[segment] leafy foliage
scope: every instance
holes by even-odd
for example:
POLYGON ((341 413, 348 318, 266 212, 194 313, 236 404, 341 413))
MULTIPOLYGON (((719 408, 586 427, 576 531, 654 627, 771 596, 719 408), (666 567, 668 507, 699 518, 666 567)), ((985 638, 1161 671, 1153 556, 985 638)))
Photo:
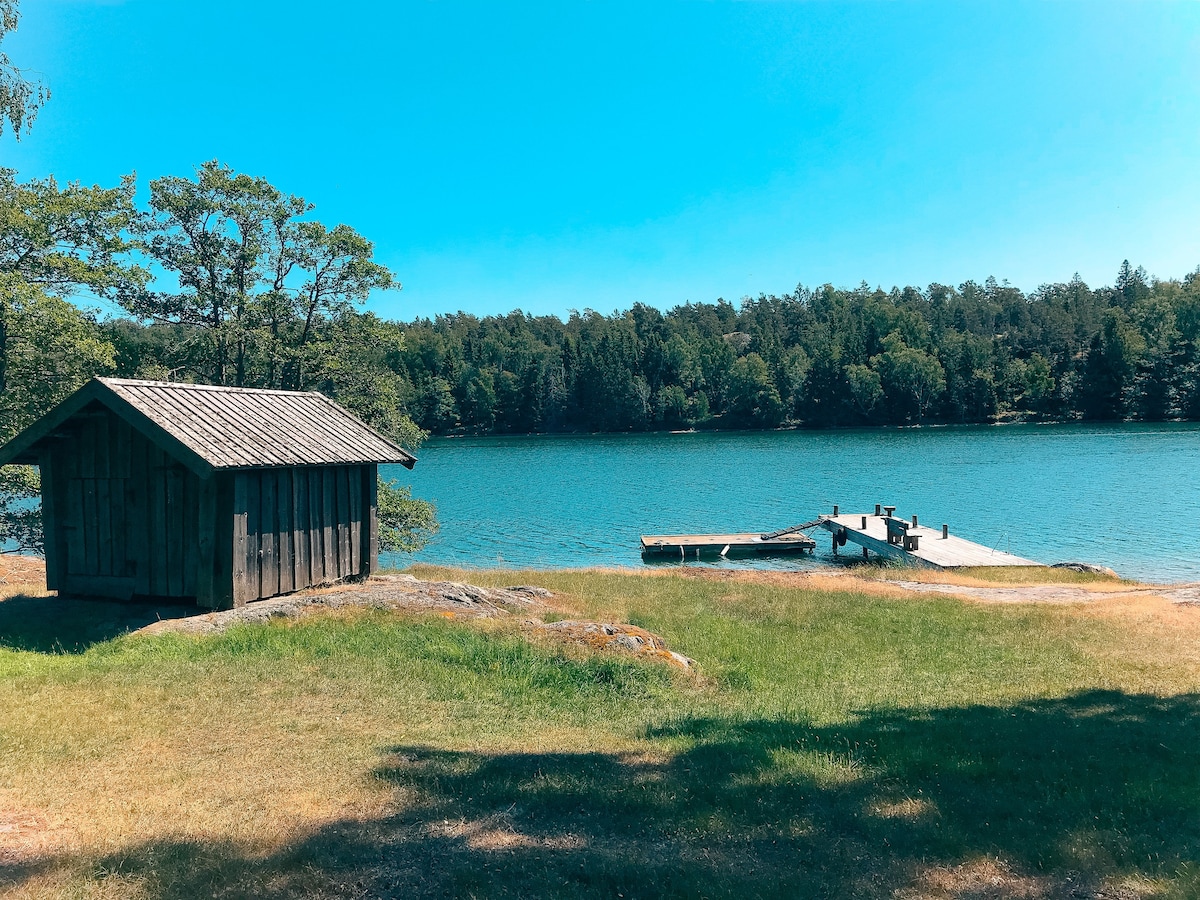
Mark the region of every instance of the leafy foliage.
POLYGON ((385 551, 410 553, 422 549, 439 529, 435 507, 431 503, 413 498, 409 487, 400 485, 395 480, 387 481, 380 478, 378 488, 378 505, 379 539, 380 549, 385 551))
POLYGON ((214 160, 200 166, 194 180, 171 176, 151 182, 151 221, 144 247, 154 260, 178 277, 178 289, 147 292, 127 300, 126 309, 142 319, 191 327, 206 346, 200 377, 213 382, 301 389, 323 374, 331 355, 321 326, 365 299, 371 290, 399 287, 388 270, 372 260, 373 245, 344 224, 329 230, 319 222, 302 219, 313 207, 300 197, 284 194, 263 179, 236 173, 214 160))
MULTIPOLYGON (((27 79, 21 69, 15 66, 6 53, 0 51, 0 136, 6 123, 19 141, 23 132, 27 132, 41 107, 51 94, 41 83, 27 79)), ((20 15, 17 0, 0 0, 0 42, 18 27, 20 15)))
POLYGON ((3 366, 0 372, 0 444, 9 439, 95 375, 111 372, 115 366, 114 349, 102 336, 97 324, 67 301, 51 295, 9 273, 0 272, 0 334, 3 345, 3 366))
POLYGON ((387 360, 412 419, 431 432, 613 431, 687 427, 771 428, 783 424, 830 426, 992 421, 1005 418, 1194 419, 1200 404, 1200 270, 1180 280, 1151 280, 1125 263, 1114 287, 1090 288, 1078 278, 1027 294, 992 279, 949 287, 840 290, 830 286, 744 300, 738 309, 722 300, 714 304, 686 304, 663 313, 639 304, 606 317, 590 310, 563 320, 515 313, 480 318, 460 312, 406 323, 402 351, 387 360))
POLYGON ((34 552, 40 554, 43 550, 43 534, 40 504, 40 479, 36 469, 24 466, 1 466, 0 471, 0 552, 34 552))

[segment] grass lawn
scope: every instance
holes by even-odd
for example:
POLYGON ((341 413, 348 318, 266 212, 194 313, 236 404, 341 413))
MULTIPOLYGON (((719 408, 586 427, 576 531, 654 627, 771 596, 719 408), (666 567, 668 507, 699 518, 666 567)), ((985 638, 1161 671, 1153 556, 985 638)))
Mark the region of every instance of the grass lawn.
POLYGON ((21 595, 0 602, 0 896, 156 898, 297 897, 1191 897, 1200 896, 1200 611, 1143 597, 1067 605, 981 604, 939 595, 906 595, 870 580, 708 577, 610 572, 457 572, 419 568, 413 573, 489 585, 540 584, 557 591, 565 614, 641 625, 699 663, 699 677, 656 663, 531 640, 515 620, 460 621, 369 612, 329 613, 287 623, 241 626, 214 637, 124 636, 103 607, 87 622, 55 619, 55 599, 21 595))

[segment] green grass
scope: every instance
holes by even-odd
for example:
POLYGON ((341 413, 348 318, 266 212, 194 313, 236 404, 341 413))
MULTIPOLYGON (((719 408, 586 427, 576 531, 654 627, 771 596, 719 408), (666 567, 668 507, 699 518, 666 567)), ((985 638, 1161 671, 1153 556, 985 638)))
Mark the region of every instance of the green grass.
POLYGON ((123 637, 111 610, 51 629, 54 599, 0 601, 0 755, 0 819, 35 823, 0 833, 0 888, 15 896, 163 897, 556 896, 690 897, 1195 896, 1200 892, 1200 612, 1142 607, 1135 610, 968 604, 942 596, 895 599, 853 590, 825 592, 778 584, 600 573, 472 572, 476 584, 542 584, 560 593, 564 614, 632 622, 660 634, 701 666, 696 678, 663 665, 543 643, 510 624, 364 613, 237 628, 216 637, 123 637))

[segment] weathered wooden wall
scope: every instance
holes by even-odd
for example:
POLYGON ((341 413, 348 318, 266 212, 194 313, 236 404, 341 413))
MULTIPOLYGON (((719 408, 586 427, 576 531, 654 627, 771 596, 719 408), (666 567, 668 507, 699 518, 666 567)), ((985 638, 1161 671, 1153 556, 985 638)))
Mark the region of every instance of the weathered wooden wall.
POLYGON ((77 415, 64 428, 65 440, 57 441, 41 461, 46 524, 47 585, 62 592, 126 598, 133 595, 183 597, 197 597, 201 555, 198 513, 202 481, 113 414, 99 407, 77 415))
POLYGON ((236 605, 358 575, 369 574, 377 565, 377 534, 373 526, 376 478, 375 465, 313 466, 236 471, 232 475, 233 544, 232 603, 236 605))

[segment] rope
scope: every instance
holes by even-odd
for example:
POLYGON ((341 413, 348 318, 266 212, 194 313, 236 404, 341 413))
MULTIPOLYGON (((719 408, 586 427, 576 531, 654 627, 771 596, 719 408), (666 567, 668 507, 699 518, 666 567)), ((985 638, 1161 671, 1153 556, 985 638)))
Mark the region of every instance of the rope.
POLYGON ((760 540, 772 540, 786 535, 816 527, 822 523, 822 519, 815 520, 769 533, 760 534, 760 540))

